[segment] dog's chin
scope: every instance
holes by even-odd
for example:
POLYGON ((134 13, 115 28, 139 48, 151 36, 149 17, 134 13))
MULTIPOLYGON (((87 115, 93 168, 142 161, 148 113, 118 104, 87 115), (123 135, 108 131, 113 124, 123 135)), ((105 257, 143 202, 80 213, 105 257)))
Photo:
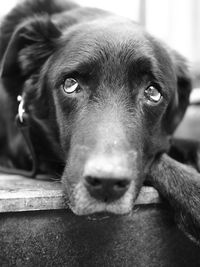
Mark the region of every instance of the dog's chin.
POLYGON ((136 194, 134 197, 133 191, 134 185, 132 184, 128 190, 124 195, 124 196, 117 200, 109 203, 97 200, 91 197, 87 191, 87 189, 80 183, 81 184, 77 184, 69 198, 69 206, 73 213, 80 216, 83 215, 90 215, 97 214, 101 216, 103 213, 103 217, 105 214, 110 215, 124 215, 129 213, 132 211, 134 202, 136 198, 136 194))

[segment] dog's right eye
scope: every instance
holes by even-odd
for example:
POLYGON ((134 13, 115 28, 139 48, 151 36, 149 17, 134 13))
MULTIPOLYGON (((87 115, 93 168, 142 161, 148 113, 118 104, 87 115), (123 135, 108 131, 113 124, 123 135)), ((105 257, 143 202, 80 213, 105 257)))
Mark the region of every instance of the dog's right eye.
POLYGON ((79 84, 75 79, 71 78, 67 78, 67 80, 66 78, 63 84, 63 89, 65 93, 70 94, 71 94, 78 91, 80 88, 79 84))

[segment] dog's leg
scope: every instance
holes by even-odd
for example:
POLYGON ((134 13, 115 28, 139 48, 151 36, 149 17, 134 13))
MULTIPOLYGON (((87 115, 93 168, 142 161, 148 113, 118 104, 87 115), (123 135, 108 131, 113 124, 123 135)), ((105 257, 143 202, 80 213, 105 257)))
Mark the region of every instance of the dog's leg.
POLYGON ((200 174, 193 168, 178 162, 167 155, 163 154, 156 160, 152 166, 149 179, 152 185, 160 192, 163 197, 167 199, 175 213, 175 219, 180 229, 184 231, 190 238, 200 244, 200 174))

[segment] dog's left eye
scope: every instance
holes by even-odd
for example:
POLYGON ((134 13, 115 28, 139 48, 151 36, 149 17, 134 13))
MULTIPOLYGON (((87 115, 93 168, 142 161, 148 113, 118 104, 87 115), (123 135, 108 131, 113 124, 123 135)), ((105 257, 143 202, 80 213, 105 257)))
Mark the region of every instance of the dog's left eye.
POLYGON ((65 93, 70 94, 74 93, 75 92, 79 89, 79 84, 75 79, 71 78, 67 78, 64 82, 63 85, 63 89, 65 93))
POLYGON ((152 102, 157 103, 161 100, 162 96, 158 89, 154 86, 153 85, 149 86, 145 91, 144 94, 147 99, 152 102))

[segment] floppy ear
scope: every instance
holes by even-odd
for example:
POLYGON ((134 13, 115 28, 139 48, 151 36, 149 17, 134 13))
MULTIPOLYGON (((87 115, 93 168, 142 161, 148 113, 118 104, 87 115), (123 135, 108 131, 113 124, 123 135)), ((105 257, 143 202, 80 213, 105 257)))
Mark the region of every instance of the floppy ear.
POLYGON ((172 61, 174 65, 175 74, 177 79, 177 89, 170 105, 168 108, 166 116, 167 128, 168 133, 171 134, 173 133, 178 125, 181 121, 189 104, 189 99, 190 93, 192 89, 192 80, 191 75, 188 69, 187 63, 186 61, 181 55, 174 51, 173 50, 171 54, 172 56, 172 61))
POLYGON ((30 19, 19 25, 13 34, 9 42, 1 63, 1 77, 4 78, 24 76, 39 68, 46 59, 51 55, 55 48, 55 41, 61 34, 60 32, 47 16, 39 17, 34 17, 30 19))

